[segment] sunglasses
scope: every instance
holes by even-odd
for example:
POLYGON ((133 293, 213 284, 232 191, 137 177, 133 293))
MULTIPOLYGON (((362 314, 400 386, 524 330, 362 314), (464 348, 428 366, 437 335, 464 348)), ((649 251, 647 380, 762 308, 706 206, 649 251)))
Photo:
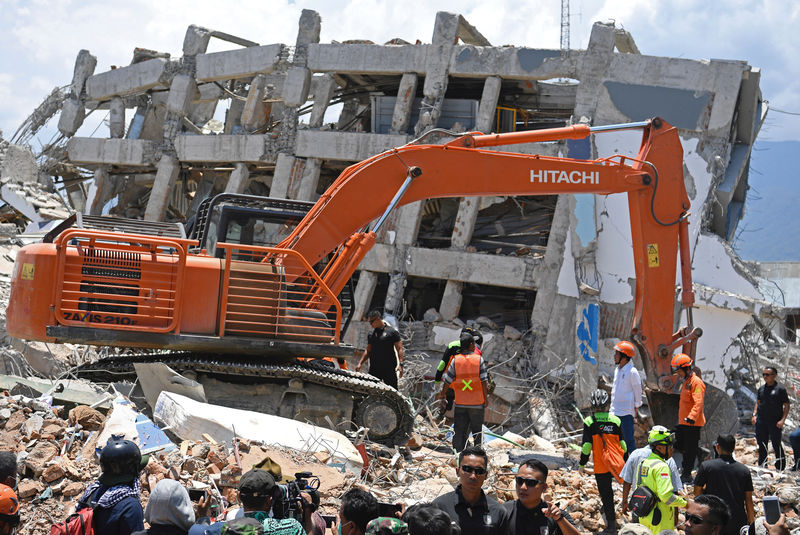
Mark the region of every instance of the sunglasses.
POLYGON ((685 516, 685 520, 693 525, 701 525, 705 523, 716 524, 709 520, 704 519, 697 515, 687 513, 685 516))
POLYGON ((769 376, 776 375, 773 373, 763 373, 762 375, 763 377, 767 377, 769 376))
POLYGON ((522 486, 523 484, 530 488, 534 487, 543 482, 539 480, 532 478, 527 478, 520 476, 516 476, 515 479, 517 485, 522 486))
POLYGON ((464 465, 459 468, 463 471, 467 473, 473 473, 479 476, 487 474, 487 469, 482 467, 475 467, 467 465, 464 465))

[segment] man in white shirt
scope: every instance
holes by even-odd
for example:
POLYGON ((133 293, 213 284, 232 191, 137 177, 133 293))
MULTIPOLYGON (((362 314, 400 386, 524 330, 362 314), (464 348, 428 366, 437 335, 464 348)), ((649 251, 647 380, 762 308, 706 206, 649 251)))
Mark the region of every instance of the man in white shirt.
POLYGON ((642 403, 642 386, 640 374, 631 361, 635 355, 635 349, 632 343, 625 341, 620 341, 614 346, 615 354, 614 358, 616 366, 611 396, 611 413, 619 417, 624 439, 629 451, 633 451, 636 447, 634 436, 634 416, 641 418, 638 410, 642 403))

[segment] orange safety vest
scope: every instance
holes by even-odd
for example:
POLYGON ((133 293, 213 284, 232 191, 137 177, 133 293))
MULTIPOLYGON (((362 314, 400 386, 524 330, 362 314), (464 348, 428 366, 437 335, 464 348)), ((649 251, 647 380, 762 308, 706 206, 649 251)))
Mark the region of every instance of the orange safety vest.
POLYGON ((455 377, 452 386, 455 392, 455 404, 468 406, 483 405, 485 401, 480 375, 481 356, 475 353, 466 355, 464 354, 459 354, 454 357, 455 377))
POLYGON ((687 378, 681 388, 679 407, 679 424, 684 425, 692 425, 697 427, 701 427, 705 425, 704 408, 704 399, 706 387, 703 381, 694 373, 688 378, 687 378), (683 420, 688 417, 696 422, 693 424, 689 424, 683 420))

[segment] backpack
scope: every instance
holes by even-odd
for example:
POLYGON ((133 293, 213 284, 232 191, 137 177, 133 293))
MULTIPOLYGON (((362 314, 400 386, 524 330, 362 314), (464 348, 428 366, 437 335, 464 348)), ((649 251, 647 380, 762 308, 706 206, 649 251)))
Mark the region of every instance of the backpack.
POLYGON ((620 448, 610 447, 609 448, 602 433, 598 434, 603 442, 602 455, 603 461, 609 469, 614 478, 622 485, 623 481, 621 474, 622 470, 625 464, 624 454, 620 448))
POLYGON ((263 535, 264 531, 262 523, 253 518, 246 517, 236 519, 226 522, 221 531, 221 535, 263 535))
POLYGON ((50 535, 94 535, 95 533, 93 526, 93 508, 87 506, 69 516, 62 522, 51 526, 50 531, 50 535))
POLYGON ((634 514, 640 518, 647 516, 653 509, 658 499, 654 493, 647 487, 643 485, 639 485, 633 492, 629 502, 629 508, 634 514))

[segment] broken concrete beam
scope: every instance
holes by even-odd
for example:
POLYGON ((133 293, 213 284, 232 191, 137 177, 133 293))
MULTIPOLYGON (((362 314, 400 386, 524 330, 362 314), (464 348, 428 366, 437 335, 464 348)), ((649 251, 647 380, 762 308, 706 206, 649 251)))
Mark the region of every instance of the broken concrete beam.
POLYGON ((498 76, 503 79, 523 79, 527 80, 536 79, 543 80, 561 76, 575 78, 575 62, 569 60, 569 56, 563 58, 559 50, 555 50, 508 47, 477 47, 469 45, 455 45, 453 52, 453 60, 449 68, 449 75, 454 76, 498 76))
MULTIPOLYGON (((293 182, 293 177, 296 172, 296 163, 297 158, 284 153, 280 153, 277 158, 270 192, 270 196, 276 198, 288 198, 290 184, 293 182)), ((304 163, 301 159, 300 163, 304 163)))
POLYGON ((86 82, 86 91, 89 98, 95 100, 106 100, 114 96, 123 96, 143 92, 158 86, 165 86, 162 79, 168 60, 161 58, 156 58, 97 74, 88 78, 86 82))
POLYGON ((217 162, 221 163, 236 162, 255 162, 265 161, 265 149, 266 145, 273 142, 272 137, 268 135, 218 135, 212 136, 180 135, 175 138, 175 149, 179 159, 184 162, 217 162))
POLYGON ((329 72, 320 76, 317 76, 312 79, 312 84, 313 98, 314 102, 309 120, 309 127, 314 128, 319 128, 323 123, 325 113, 333 96, 337 86, 334 77, 329 72))
POLYGON ((264 100, 268 90, 267 85, 267 79, 265 75, 256 75, 250 84, 248 95, 241 116, 241 124, 244 129, 249 132, 256 131, 265 125, 267 121, 267 108, 264 100))
POLYGON ((315 72, 345 72, 357 74, 396 74, 411 73, 424 74, 428 45, 383 46, 379 45, 357 44, 323 44, 313 43, 308 45, 307 67, 315 72))
POLYGON ((58 129, 65 137, 73 137, 82 124, 85 118, 85 110, 83 102, 77 98, 72 97, 67 99, 63 102, 58 124, 58 129))
POLYGON ((409 140, 407 135, 391 135, 350 132, 330 132, 306 130, 299 130, 297 134, 295 150, 296 156, 301 157, 350 161, 360 161, 394 147, 404 145, 409 140))
POLYGON ((203 53, 206 51, 212 32, 206 28, 192 24, 188 27, 185 35, 182 49, 184 56, 192 56, 203 53))
POLYGON ((197 54, 197 71, 196 76, 197 80, 205 82, 249 77, 258 74, 266 74, 273 71, 279 58, 282 46, 278 44, 269 45, 205 54, 197 54))
POLYGON ((246 164, 240 162, 235 165, 234 171, 232 171, 225 189, 225 193, 244 193, 248 185, 249 171, 246 164))
POLYGON ((406 134, 408 130, 413 104, 416 94, 418 76, 413 73, 404 73, 401 79, 393 112, 390 134, 406 134))
POLYGON ((174 77, 170 86, 169 95, 167 101, 167 111, 181 116, 185 115, 191 103, 195 98, 197 94, 197 85, 193 77, 186 74, 179 74, 174 77))
POLYGON ((80 137, 69 140, 67 150, 71 163, 82 164, 109 164, 139 166, 146 166, 151 165, 155 162, 156 146, 152 141, 137 139, 114 139, 84 138, 80 137))
POLYGON ((83 92, 86 81, 94 72, 98 59, 87 50, 80 50, 76 58, 71 86, 70 87, 70 96, 74 98, 80 98, 83 92))

